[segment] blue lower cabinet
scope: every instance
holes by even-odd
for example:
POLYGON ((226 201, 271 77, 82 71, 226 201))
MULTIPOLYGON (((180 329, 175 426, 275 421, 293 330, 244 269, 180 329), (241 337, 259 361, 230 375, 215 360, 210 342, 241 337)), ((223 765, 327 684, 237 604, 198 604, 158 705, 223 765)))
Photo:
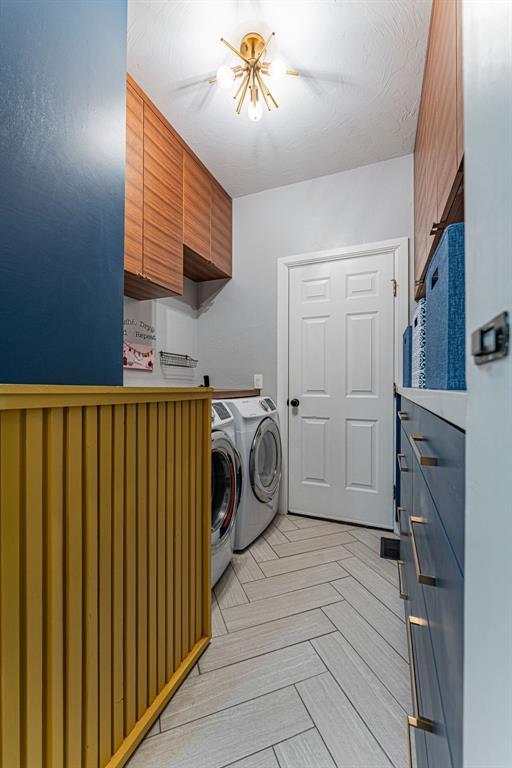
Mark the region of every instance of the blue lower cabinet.
POLYGON ((410 656, 413 716, 420 717, 432 722, 431 732, 411 728, 416 748, 417 768, 462 768, 463 618, 464 583, 462 567, 461 544, 464 540, 464 434, 447 422, 402 398, 399 406, 402 412, 399 446, 401 462, 400 505, 402 509, 400 582, 401 594, 405 601, 410 656), (421 462, 422 456, 432 456, 434 449, 438 455, 438 464, 421 462), (421 441, 417 451, 413 440, 419 436, 421 441))
POLYGON ((425 481, 420 474, 415 486, 414 499, 414 511, 426 522, 414 525, 421 568, 433 579, 433 583, 423 585, 423 591, 435 658, 436 670, 446 722, 447 734, 455 766, 462 766, 463 644, 463 578, 425 481))

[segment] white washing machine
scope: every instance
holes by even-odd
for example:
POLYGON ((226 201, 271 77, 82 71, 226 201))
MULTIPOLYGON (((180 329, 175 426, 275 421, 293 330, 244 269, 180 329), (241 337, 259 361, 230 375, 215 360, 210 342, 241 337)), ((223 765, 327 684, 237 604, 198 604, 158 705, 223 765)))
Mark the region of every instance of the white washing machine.
POLYGON ((236 527, 235 550, 241 550, 248 547, 269 524, 278 510, 280 484, 282 468, 282 450, 278 415, 276 405, 270 397, 255 397, 225 401, 235 417, 236 441, 242 461, 242 492, 236 527))
POLYGON ((235 542, 236 522, 242 487, 242 472, 240 456, 236 446, 235 425, 233 415, 228 405, 221 401, 212 401, 212 425, 211 448, 212 474, 212 505, 211 550, 212 562, 211 573, 212 587, 217 582, 231 561, 235 542))

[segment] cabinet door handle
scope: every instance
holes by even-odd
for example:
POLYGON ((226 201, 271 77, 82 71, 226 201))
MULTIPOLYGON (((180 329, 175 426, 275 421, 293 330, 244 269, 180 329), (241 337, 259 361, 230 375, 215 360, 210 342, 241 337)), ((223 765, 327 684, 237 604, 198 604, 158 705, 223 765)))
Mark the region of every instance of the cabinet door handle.
POLYGON ((399 532, 401 536, 407 537, 408 536, 408 532, 402 528, 402 515, 406 512, 405 507, 401 506, 397 506, 396 510, 398 515, 399 528, 399 532))
POLYGON ((415 523, 423 525, 428 523, 425 518, 411 515, 409 518, 409 524, 413 556, 417 578, 419 583, 431 586, 436 586, 436 581, 435 577, 429 576, 421 572, 421 570, 415 537, 414 528, 415 523))
POLYGON ((425 466, 437 466, 438 461, 437 457, 431 456, 427 456, 421 453, 419 449, 418 443, 425 441, 427 439, 422 435, 414 434, 410 436, 409 440, 412 447, 417 460, 420 465, 425 466))
POLYGON ((402 572, 401 567, 403 566, 404 562, 398 559, 397 564, 398 575, 399 589, 399 595, 400 599, 404 600, 408 600, 408 595, 404 592, 402 584, 402 572))
POLYGON ((400 421, 405 421, 409 420, 409 416, 408 416, 407 412, 403 411, 398 411, 398 416, 400 421))
POLYGON ((405 459, 405 454, 403 453, 397 453, 397 458, 400 472, 405 472, 409 471, 407 466, 403 463, 403 459, 405 459))
POLYGON ((412 687, 414 715, 407 715, 408 744, 409 758, 409 767, 413 768, 412 751, 411 728, 415 728, 429 732, 433 732, 433 721, 423 716, 419 713, 419 703, 416 664, 414 652, 413 635, 413 626, 427 627, 428 625, 426 620, 418 617, 408 616, 406 621, 410 663, 411 687, 412 687))

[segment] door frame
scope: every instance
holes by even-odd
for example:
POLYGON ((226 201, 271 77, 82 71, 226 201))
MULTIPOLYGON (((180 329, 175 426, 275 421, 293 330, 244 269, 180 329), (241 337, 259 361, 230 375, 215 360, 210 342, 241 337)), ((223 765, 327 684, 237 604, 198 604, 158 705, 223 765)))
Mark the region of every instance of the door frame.
MULTIPOLYGON (((394 331, 393 335, 394 343, 394 382, 400 388, 403 383, 403 343, 402 336, 409 321, 409 238, 404 237, 390 240, 281 257, 277 261, 277 404, 281 427, 282 449, 282 476, 285 481, 281 483, 279 508, 285 515, 288 511, 288 493, 289 489, 288 456, 289 409, 287 405, 289 381, 289 286, 290 270, 295 267, 372 255, 388 254, 393 259, 394 275, 397 285, 393 316, 394 331)), ((390 447, 390 451, 394 450, 394 443, 390 447)), ((392 476, 389 481, 395 482, 392 476)), ((390 284, 390 291, 394 290, 390 284)))

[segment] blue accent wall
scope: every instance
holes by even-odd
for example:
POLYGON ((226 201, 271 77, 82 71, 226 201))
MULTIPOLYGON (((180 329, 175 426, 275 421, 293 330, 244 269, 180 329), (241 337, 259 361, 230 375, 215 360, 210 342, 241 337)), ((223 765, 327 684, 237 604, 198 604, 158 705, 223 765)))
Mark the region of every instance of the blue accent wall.
POLYGON ((106 385, 122 385, 123 264, 125 149, 125 87, 127 20, 126 0, 0 0, 0 382, 106 385))

